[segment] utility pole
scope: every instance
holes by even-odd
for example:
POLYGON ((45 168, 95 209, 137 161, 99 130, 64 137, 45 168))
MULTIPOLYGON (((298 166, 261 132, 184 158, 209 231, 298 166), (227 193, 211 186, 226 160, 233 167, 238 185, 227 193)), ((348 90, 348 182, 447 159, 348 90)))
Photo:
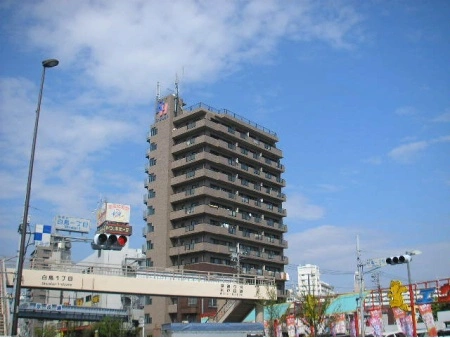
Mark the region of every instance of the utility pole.
POLYGON ((357 235, 357 245, 356 249, 357 253, 357 266, 359 282, 359 298, 360 304, 359 302, 360 310, 360 336, 363 337, 365 336, 364 319, 364 305, 363 292, 364 282, 363 271, 364 265, 361 259, 361 253, 359 245, 359 235, 357 235))
POLYGON ((238 278, 239 278, 241 270, 241 266, 240 264, 241 258, 240 245, 238 242, 236 245, 236 252, 233 252, 231 255, 231 260, 235 262, 236 262, 236 267, 238 278))

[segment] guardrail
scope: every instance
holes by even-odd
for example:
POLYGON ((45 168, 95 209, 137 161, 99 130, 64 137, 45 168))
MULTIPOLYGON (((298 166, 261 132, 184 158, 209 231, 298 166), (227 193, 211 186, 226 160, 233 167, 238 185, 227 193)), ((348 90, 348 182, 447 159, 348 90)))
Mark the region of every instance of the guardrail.
POLYGON ((24 264, 24 269, 65 272, 114 276, 121 276, 141 278, 192 281, 207 282, 216 282, 233 283, 251 285, 275 285, 275 278, 268 276, 258 276, 246 274, 238 274, 215 272, 211 272, 173 268, 143 267, 131 267, 118 264, 102 264, 91 262, 86 262, 74 263, 71 261, 52 261, 48 259, 34 259, 24 264))

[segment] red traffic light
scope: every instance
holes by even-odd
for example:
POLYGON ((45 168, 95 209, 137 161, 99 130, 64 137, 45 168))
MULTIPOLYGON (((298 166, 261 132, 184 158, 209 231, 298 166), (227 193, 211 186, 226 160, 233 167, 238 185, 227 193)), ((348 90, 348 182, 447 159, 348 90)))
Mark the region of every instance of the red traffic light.
POLYGON ((123 235, 122 235, 118 237, 117 240, 118 245, 123 246, 121 247, 125 246, 126 242, 127 244, 127 237, 123 235))
POLYGON ((123 235, 119 235, 102 233, 100 234, 96 234, 92 243, 91 242, 91 247, 95 250, 122 250, 122 249, 126 244, 128 240, 127 236, 123 235))

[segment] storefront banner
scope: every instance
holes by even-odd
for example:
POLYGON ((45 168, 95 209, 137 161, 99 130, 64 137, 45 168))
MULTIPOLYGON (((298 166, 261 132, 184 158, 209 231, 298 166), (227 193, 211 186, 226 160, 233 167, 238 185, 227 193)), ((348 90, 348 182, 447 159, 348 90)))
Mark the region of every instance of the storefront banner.
POLYGON ((425 325, 428 331, 428 335, 431 337, 437 337, 437 328, 436 328, 432 312, 431 304, 424 304, 418 306, 420 314, 425 325))
POLYGON ((382 313, 381 309, 375 309, 370 311, 369 310, 370 317, 369 322, 371 326, 373 329, 373 335, 376 337, 381 337, 382 335, 383 330, 382 313))
POLYGON ((291 314, 286 317, 286 321, 288 334, 289 337, 295 337, 296 335, 295 318, 293 314, 291 314))

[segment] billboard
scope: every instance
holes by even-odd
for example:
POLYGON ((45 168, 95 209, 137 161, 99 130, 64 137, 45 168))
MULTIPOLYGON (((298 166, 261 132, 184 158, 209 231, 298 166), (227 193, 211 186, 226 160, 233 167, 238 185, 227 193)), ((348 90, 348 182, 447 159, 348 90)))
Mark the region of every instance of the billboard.
POLYGON ((54 222, 55 229, 60 230, 68 231, 72 232, 89 233, 90 229, 90 220, 88 219, 78 218, 59 215, 55 217, 54 222))
POLYGON ((99 226, 106 222, 125 223, 129 224, 130 220, 130 205, 119 204, 111 203, 104 203, 98 211, 97 216, 97 226, 99 226))
POLYGON ((130 236, 132 235, 132 228, 129 224, 113 222, 105 222, 105 223, 99 226, 98 225, 97 231, 102 232, 100 233, 112 234, 130 236))

